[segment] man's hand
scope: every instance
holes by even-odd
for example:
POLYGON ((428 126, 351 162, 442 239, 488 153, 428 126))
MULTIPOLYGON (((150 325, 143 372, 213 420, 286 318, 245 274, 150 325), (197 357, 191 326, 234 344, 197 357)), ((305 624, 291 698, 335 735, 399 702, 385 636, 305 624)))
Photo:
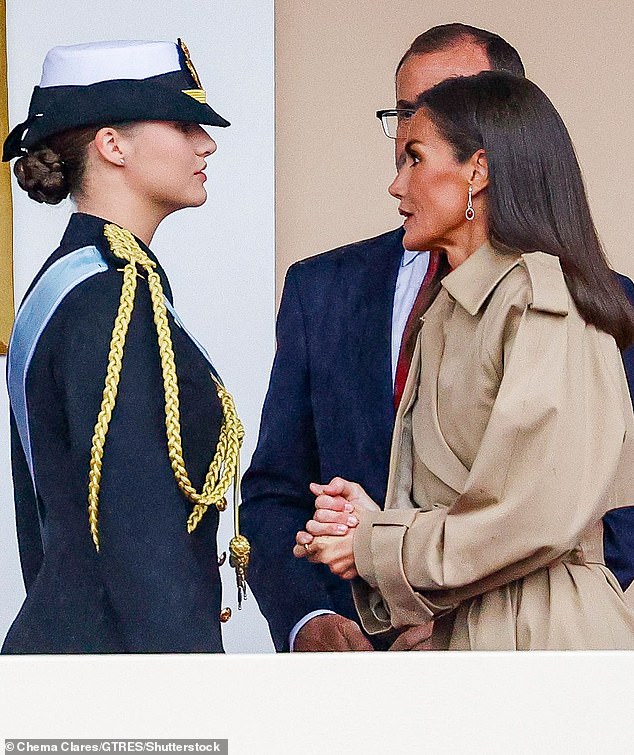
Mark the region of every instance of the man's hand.
POLYGON ((400 634, 394 642, 389 648, 390 651, 414 651, 433 650, 432 641, 433 621, 424 624, 411 627, 400 634))
POLYGON ((363 634, 357 623, 338 614, 324 614, 315 617, 306 623, 296 636, 293 649, 297 652, 334 652, 357 651, 372 651, 373 647, 369 641, 363 634))

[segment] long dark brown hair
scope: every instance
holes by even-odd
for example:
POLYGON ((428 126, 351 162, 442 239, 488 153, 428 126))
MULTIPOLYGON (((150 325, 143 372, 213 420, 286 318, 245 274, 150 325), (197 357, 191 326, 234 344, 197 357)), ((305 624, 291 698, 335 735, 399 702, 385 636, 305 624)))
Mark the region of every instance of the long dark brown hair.
POLYGON ((486 151, 489 170, 487 193, 491 243, 502 251, 510 249, 526 252, 541 251, 558 257, 570 292, 584 320, 612 335, 622 350, 634 342, 634 309, 608 266, 590 213, 581 172, 570 136, 561 118, 547 96, 532 82, 524 78, 497 71, 486 71, 474 76, 448 79, 420 95, 416 105, 423 107, 442 137, 452 145, 457 161, 465 163, 479 148, 486 151))

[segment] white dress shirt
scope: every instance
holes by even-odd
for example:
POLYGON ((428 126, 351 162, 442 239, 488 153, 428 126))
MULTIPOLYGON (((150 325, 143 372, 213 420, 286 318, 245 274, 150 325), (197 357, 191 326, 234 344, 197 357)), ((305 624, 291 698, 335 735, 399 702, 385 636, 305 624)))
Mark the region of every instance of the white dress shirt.
MULTIPOLYGON (((400 347, 406 323, 429 265, 430 252, 420 252, 404 250, 398 272, 392 309, 391 352, 392 385, 394 385, 400 347)), ((316 616, 334 612, 327 609, 318 609, 308 614, 298 621, 291 631, 289 638, 289 647, 292 652, 297 634, 306 623, 316 616)))
POLYGON ((392 386, 394 386, 397 366, 401 343, 406 323, 429 265, 429 252, 404 251, 398 273, 395 291, 392 313, 391 346, 392 386))

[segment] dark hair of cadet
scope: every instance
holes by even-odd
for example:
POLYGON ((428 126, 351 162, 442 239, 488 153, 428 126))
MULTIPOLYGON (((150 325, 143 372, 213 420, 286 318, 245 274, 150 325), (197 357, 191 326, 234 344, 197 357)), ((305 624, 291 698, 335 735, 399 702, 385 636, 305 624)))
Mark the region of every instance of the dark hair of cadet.
POLYGON ((85 168, 87 146, 94 138, 98 129, 94 127, 74 129, 49 137, 47 144, 37 144, 15 162, 14 171, 20 187, 27 192, 30 198, 40 203, 57 204, 68 195, 80 189, 85 168))
POLYGON ((433 27, 417 37, 403 56, 396 69, 397 74, 403 64, 412 56, 441 51, 464 44, 471 43, 483 48, 487 55, 492 70, 505 71, 520 76, 525 76, 525 70, 519 54, 508 42, 498 35, 491 32, 461 23, 451 23, 433 27))
MULTIPOLYGON (((17 160, 13 169, 20 187, 27 192, 30 198, 40 203, 57 204, 69 195, 81 193, 86 166, 88 146, 94 139, 102 125, 71 129, 48 137, 46 144, 40 144, 30 148, 27 153, 17 160)), ((118 129, 128 128, 130 124, 115 124, 118 129)))
POLYGON ((622 350, 634 341, 634 310, 607 264, 589 209, 581 172, 570 136, 560 116, 546 95, 530 80, 501 72, 486 71, 474 76, 448 79, 420 95, 416 104, 424 109, 442 137, 452 146, 457 160, 463 164, 480 148, 486 151, 490 182, 486 190, 491 244, 500 250, 541 251, 558 257, 572 298, 585 321, 612 335, 622 350))

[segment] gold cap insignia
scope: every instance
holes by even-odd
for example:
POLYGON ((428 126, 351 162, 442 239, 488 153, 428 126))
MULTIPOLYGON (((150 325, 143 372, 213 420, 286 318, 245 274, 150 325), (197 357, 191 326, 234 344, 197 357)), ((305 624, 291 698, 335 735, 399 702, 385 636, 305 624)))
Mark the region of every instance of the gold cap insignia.
POLYGON ((185 94, 191 97, 200 103, 206 104, 206 91, 203 89, 191 89, 187 90, 180 90, 185 94))
POLYGON ((195 68, 191 59, 189 51, 187 47, 180 37, 177 42, 184 55, 186 65, 191 74, 198 89, 203 89, 202 84, 195 68))

